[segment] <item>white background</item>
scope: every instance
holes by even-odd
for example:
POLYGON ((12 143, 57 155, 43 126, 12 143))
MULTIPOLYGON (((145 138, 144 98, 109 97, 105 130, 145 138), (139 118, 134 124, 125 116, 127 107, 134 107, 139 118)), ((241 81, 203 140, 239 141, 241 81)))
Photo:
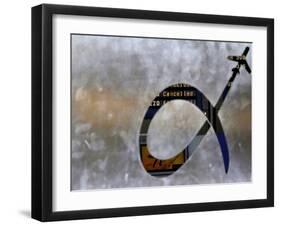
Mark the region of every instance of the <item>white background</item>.
MULTIPOLYGON (((31 63, 30 59, 31 39, 31 20, 30 7, 42 2, 32 0, 28 1, 13 1, 1 3, 0 63, 1 78, 0 87, 0 99, 1 107, 0 118, 1 132, 0 136, 1 141, 0 175, 1 180, 0 193, 0 225, 35 225, 39 223, 29 217, 30 213, 30 194, 31 182, 30 178, 31 158, 31 128, 30 124, 31 94, 31 63)), ((280 25, 281 17, 278 2, 273 0, 261 1, 251 1, 236 0, 232 2, 215 0, 209 1, 198 0, 194 1, 180 0, 160 1, 145 0, 139 1, 135 0, 121 1, 114 0, 86 1, 78 1, 47 1, 50 3, 97 6, 175 11, 198 13, 223 14, 243 16, 270 17, 275 17, 275 60, 276 64, 275 71, 275 113, 276 117, 275 122, 275 173, 276 192, 275 199, 275 208, 269 208, 192 213, 119 218, 61 222, 53 223, 63 225, 150 225, 154 224, 169 225, 177 224, 216 225, 243 225, 247 224, 260 225, 280 221, 281 205, 281 164, 277 164, 281 156, 279 151, 281 147, 280 130, 280 122, 281 108, 277 101, 281 95, 281 90, 277 91, 277 86, 280 82, 281 67, 276 63, 281 60, 280 53, 280 44, 281 34, 280 25)))

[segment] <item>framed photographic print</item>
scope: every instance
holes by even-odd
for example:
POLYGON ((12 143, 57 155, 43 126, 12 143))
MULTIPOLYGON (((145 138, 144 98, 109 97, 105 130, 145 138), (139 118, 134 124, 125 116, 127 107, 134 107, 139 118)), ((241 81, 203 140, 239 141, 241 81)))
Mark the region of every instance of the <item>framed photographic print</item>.
POLYGON ((273 19, 122 9, 53 5, 43 4, 32 8, 32 217, 41 221, 63 220, 201 211, 274 206, 274 54, 274 23, 273 19))

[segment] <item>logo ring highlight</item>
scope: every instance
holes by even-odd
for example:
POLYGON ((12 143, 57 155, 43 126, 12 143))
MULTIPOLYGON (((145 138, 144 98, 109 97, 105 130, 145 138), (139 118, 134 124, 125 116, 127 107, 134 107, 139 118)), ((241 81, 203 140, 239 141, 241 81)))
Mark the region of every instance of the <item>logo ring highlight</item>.
MULTIPOLYGON (((146 112, 143 121, 140 132, 140 150, 141 154, 144 149, 148 150, 147 143, 147 135, 150 124, 153 118, 158 111, 167 103, 174 100, 184 100, 189 102, 193 104, 205 115, 207 119, 201 128, 197 133, 190 143, 179 153, 175 156, 171 158, 163 160, 158 159, 152 155, 149 156, 153 162, 155 168, 157 163, 160 170, 162 166, 167 168, 167 163, 172 165, 173 161, 180 157, 183 158, 182 165, 188 160, 190 155, 191 155, 208 131, 211 126, 214 130, 219 143, 224 162, 225 171, 228 172, 229 162, 229 152, 226 139, 221 122, 218 116, 215 108, 208 99, 202 92, 188 84, 179 83, 169 87, 164 90, 152 101, 157 103, 165 101, 165 103, 161 106, 150 106, 146 112), (164 92, 170 92, 175 87, 184 87, 186 88, 180 91, 192 92, 196 94, 195 98, 189 96, 171 97, 163 97, 164 92)), ((174 167, 172 166, 170 173, 169 171, 164 175, 169 175, 176 171, 180 167, 178 166, 174 167)), ((148 173, 155 176, 149 169, 149 167, 145 167, 148 173)))

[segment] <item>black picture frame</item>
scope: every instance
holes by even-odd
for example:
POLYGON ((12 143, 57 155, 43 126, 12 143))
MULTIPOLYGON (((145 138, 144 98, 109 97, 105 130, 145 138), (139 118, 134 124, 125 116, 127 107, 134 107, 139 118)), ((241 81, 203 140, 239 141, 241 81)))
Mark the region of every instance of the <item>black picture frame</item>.
POLYGON ((126 9, 55 5, 43 4, 32 8, 32 218, 42 221, 48 221, 113 217, 173 213, 203 211, 237 209, 248 208, 267 207, 274 206, 274 19, 260 18, 195 14, 171 12, 150 11, 126 9), (52 114, 53 105, 52 82, 52 19, 54 14, 122 18, 188 22, 230 25, 242 25, 263 27, 267 27, 267 186, 267 199, 232 201, 186 204, 177 204, 154 206, 84 210, 79 210, 56 212, 52 211, 52 204, 53 200, 52 191, 53 178, 52 177, 52 128, 53 119, 52 114))

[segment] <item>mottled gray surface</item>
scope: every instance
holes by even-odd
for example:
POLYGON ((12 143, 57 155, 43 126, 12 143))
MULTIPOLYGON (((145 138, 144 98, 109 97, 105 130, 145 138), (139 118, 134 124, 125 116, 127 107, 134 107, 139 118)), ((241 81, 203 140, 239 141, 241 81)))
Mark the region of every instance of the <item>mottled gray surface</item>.
MULTIPOLYGON (((221 183, 246 182, 251 180, 251 76, 243 69, 236 79, 219 113, 227 139, 230 151, 230 166, 228 174, 225 173, 217 138, 211 128, 189 161, 176 172, 170 176, 162 178, 151 177, 143 168, 139 156, 138 136, 143 116, 149 105, 156 95, 165 88, 176 83, 188 83, 202 91, 214 106, 231 74, 231 68, 237 64, 226 59, 227 55, 240 55, 246 46, 251 46, 251 44, 239 43, 202 41, 112 37, 72 35, 72 166, 71 170, 72 190, 136 187, 221 183)), ((192 138, 205 120, 200 111, 190 103, 178 100, 169 103, 162 107, 153 120, 149 130, 148 145, 153 155, 160 158, 171 157, 183 148, 192 138)), ((247 59, 251 67, 251 49, 247 59)))

